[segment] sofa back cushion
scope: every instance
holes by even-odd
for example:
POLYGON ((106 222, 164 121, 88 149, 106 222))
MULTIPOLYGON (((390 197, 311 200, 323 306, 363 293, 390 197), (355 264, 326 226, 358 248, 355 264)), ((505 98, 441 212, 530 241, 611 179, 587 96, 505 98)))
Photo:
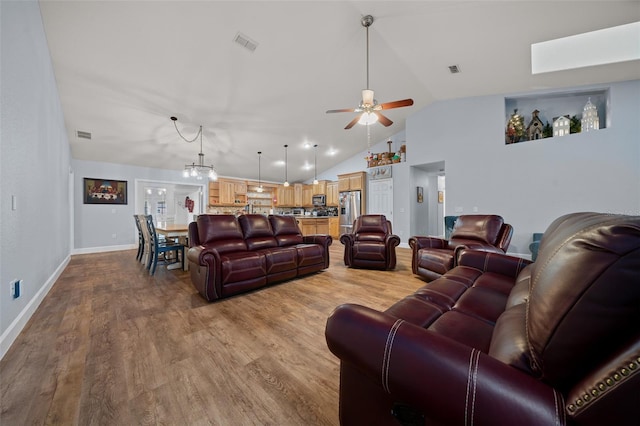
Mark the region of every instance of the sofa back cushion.
POLYGON ((355 239, 358 241, 369 241, 384 242, 387 235, 391 233, 389 228, 388 221, 384 215, 362 215, 356 219, 354 226, 355 239))
POLYGON ((497 215, 462 215, 457 218, 451 235, 451 239, 470 240, 480 241, 491 245, 495 245, 501 232, 504 222, 502 217, 497 215))
POLYGON ((526 329, 531 360, 533 370, 544 380, 561 389, 565 389, 630 341, 640 321, 640 216, 632 216, 590 213, 576 213, 559 217, 549 227, 542 238, 537 259, 531 266, 530 294, 527 302, 526 329))
POLYGON ((256 250, 275 247, 278 245, 273 233, 269 220, 266 216, 259 214, 249 214, 239 216, 238 221, 243 232, 246 245, 249 250, 256 250))
POLYGON ((201 245, 215 248, 219 253, 224 253, 247 250, 242 231, 238 222, 234 215, 199 215, 197 219, 199 241, 201 245))
POLYGON ((285 246, 303 243, 303 237, 299 228, 295 217, 288 215, 270 215, 269 220, 275 237, 278 243, 278 246, 285 246))

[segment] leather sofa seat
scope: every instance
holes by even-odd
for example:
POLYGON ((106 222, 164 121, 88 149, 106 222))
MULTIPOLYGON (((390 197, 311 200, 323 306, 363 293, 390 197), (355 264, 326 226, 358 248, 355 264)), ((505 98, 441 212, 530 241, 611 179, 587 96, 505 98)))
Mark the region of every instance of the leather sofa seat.
POLYGON ((329 317, 326 328, 327 347, 340 359, 340 420, 343 425, 377 424, 382 425, 413 424, 443 425, 462 424, 487 425, 637 425, 640 387, 640 216, 587 213, 576 213, 559 217, 545 231, 536 263, 499 253, 465 249, 460 252, 457 266, 391 306, 384 312, 353 304, 340 305, 329 317))
POLYGON ((409 239, 409 244, 412 249, 412 272, 429 281, 438 278, 454 267, 457 260, 457 254, 463 249, 468 248, 503 253, 507 251, 513 232, 512 226, 505 223, 502 217, 497 215, 463 215, 456 218, 449 240, 435 237, 414 236, 409 239))
POLYGON ((316 235, 312 237, 303 237, 293 216, 284 216, 251 214, 238 217, 231 215, 200 215, 196 222, 192 222, 189 227, 189 235, 191 246, 187 254, 190 264, 190 273, 192 282, 201 295, 208 301, 212 301, 326 269, 329 265, 329 253, 328 248, 333 241, 329 235, 316 235))

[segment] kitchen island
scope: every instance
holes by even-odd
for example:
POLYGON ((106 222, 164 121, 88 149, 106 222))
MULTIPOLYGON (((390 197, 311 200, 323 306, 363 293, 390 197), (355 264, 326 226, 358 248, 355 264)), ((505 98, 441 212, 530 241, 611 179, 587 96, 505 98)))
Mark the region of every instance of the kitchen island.
POLYGON ((339 238, 338 229, 339 231, 338 222, 338 216, 319 216, 299 215, 295 215, 302 233, 305 236, 315 234, 326 234, 330 235, 335 239, 339 238))

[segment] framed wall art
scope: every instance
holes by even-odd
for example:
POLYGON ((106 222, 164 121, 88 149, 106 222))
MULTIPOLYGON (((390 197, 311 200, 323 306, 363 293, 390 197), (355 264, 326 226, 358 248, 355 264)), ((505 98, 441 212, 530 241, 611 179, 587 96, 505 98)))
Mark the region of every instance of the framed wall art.
POLYGON ((417 202, 419 203, 423 203, 424 199, 423 187, 419 186, 417 188, 417 202))
POLYGON ((84 204, 97 204, 120 205, 127 205, 127 181, 124 181, 108 179, 84 178, 83 195, 84 193, 84 204))

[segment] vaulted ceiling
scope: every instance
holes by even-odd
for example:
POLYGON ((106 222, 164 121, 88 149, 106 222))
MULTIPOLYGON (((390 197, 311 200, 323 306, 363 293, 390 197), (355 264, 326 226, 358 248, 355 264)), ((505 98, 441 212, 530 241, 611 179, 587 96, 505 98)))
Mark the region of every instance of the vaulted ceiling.
POLYGON ((406 117, 431 103, 454 98, 541 90, 640 78, 639 61, 531 75, 530 44, 640 20, 639 1, 183 1, 57 1, 41 0, 40 4, 73 158, 178 170, 198 159, 199 141, 188 144, 179 138, 169 117, 178 116, 178 127, 189 138, 203 125, 205 163, 214 165, 221 176, 258 179, 258 151, 262 151, 262 180, 284 181, 284 144, 288 144, 288 175, 290 183, 313 178, 314 149, 308 147, 317 144, 317 163, 319 172, 367 148, 366 125, 343 130, 355 113, 325 114, 325 110, 357 107, 366 84, 365 30, 360 23, 361 16, 371 14, 375 20, 370 29, 370 87, 379 103, 412 97, 414 106, 385 111, 393 126, 371 125, 370 143, 382 141, 404 129, 406 117), (240 34, 258 45, 252 52, 233 40, 240 34), (91 132, 91 140, 76 137, 78 131, 91 132), (451 75, 448 66, 457 65, 461 72, 451 75))

